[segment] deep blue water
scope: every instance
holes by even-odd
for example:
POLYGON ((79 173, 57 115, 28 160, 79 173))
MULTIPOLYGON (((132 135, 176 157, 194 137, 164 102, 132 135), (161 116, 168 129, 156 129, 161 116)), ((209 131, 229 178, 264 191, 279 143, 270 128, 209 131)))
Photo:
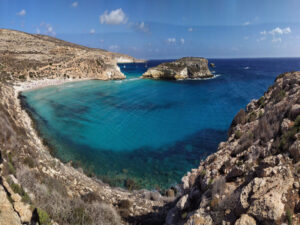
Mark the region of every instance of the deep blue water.
POLYGON ((114 185, 123 186, 125 180, 129 178, 135 181, 139 187, 153 188, 158 187, 164 188, 177 183, 183 175, 193 167, 197 167, 200 160, 216 150, 219 142, 227 139, 227 131, 234 116, 240 108, 244 108, 250 100, 261 96, 273 82, 276 76, 283 72, 294 70, 300 70, 300 59, 292 58, 286 59, 209 59, 217 65, 213 70, 218 77, 208 80, 170 81, 159 81, 139 79, 143 72, 149 67, 157 65, 163 61, 150 61, 146 64, 119 64, 120 68, 127 76, 127 80, 117 81, 86 81, 73 83, 24 92, 25 100, 41 134, 56 150, 56 156, 65 161, 74 161, 87 171, 92 172, 105 181, 114 185))

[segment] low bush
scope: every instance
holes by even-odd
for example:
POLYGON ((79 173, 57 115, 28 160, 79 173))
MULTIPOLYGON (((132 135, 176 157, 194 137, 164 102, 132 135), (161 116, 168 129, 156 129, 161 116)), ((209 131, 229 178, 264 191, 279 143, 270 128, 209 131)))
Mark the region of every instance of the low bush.
POLYGON ((46 211, 43 210, 39 208, 38 207, 37 212, 40 225, 51 225, 51 220, 49 216, 46 211))
POLYGON ((34 168, 36 164, 35 165, 35 161, 30 157, 28 156, 24 159, 23 163, 24 161, 24 164, 29 166, 29 168, 34 168))
POLYGON ((257 102, 258 106, 264 108, 265 104, 266 105, 264 96, 262 96, 257 102))
POLYGON ((296 139, 295 134, 296 136, 296 133, 300 132, 300 115, 295 119, 293 127, 290 128, 287 132, 282 135, 280 141, 279 145, 279 149, 283 151, 287 151, 290 146, 296 139))
POLYGON ((242 136, 242 132, 240 130, 236 130, 238 131, 235 131, 235 138, 238 139, 242 136))
POLYGON ((23 202, 30 204, 31 202, 31 200, 29 196, 20 185, 13 183, 13 181, 9 180, 8 180, 9 183, 11 188, 13 191, 21 196, 23 202))
POLYGON ((248 122, 252 122, 252 121, 256 120, 257 116, 256 112, 253 111, 253 113, 252 111, 248 117, 248 122))

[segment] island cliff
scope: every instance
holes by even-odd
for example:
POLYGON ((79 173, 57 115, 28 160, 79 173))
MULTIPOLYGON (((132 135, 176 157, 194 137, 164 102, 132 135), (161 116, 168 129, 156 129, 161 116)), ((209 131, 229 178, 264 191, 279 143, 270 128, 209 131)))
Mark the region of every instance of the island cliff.
MULTIPOLYGON (((300 158, 300 72, 285 73, 278 76, 275 82, 260 99, 251 101, 245 109, 241 109, 236 115, 228 132, 228 141, 220 143, 216 153, 209 156, 197 167, 182 178, 182 184, 165 192, 141 190, 127 190, 111 187, 92 176, 85 175, 80 168, 72 168, 72 162, 65 164, 51 155, 48 148, 38 136, 31 119, 21 105, 18 86, 24 84, 25 79, 41 81, 45 79, 44 75, 39 73, 32 79, 28 71, 39 71, 34 63, 20 68, 18 62, 27 62, 31 60, 29 53, 20 52, 16 46, 14 52, 10 48, 9 61, 4 63, 5 57, 1 53, 0 80, 0 220, 1 225, 37 224, 169 224, 201 225, 220 224, 249 225, 262 224, 300 224, 300 213, 299 186, 300 158), (19 76, 22 71, 25 78, 19 76), (17 64, 10 63, 13 59, 17 64)), ((90 51, 99 51, 99 58, 107 57, 108 65, 116 61, 115 54, 93 49, 90 51)), ((89 73, 91 78, 101 73, 105 79, 109 79, 105 74, 106 63, 98 73, 89 73)), ((45 78, 49 79, 58 68, 48 67, 49 72, 45 78)), ((13 31, 12 39, 25 34, 13 31)), ((7 41, 0 41, 0 49, 7 45, 7 41)), ((82 46, 77 46, 72 51, 81 51, 82 46)), ((69 79, 59 75, 56 79, 62 80, 69 79)), ((84 79, 84 75, 78 74, 78 79, 84 79)), ((43 43, 52 46, 52 42, 43 43)), ((40 57, 50 57, 41 55, 36 60, 40 57)))
POLYGON ((172 62, 163 63, 155 67, 149 69, 141 76, 144 78, 160 79, 179 80, 188 79, 205 78, 209 78, 213 77, 213 76, 208 67, 208 63, 207 59, 199 57, 185 57, 172 62))

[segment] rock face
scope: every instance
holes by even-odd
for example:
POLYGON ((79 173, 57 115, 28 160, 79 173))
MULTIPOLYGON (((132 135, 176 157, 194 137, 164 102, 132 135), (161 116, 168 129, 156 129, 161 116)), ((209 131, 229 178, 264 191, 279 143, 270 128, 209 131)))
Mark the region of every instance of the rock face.
POLYGON ((105 80, 112 79, 124 79, 125 77, 117 65, 117 62, 129 62, 138 61, 134 58, 129 56, 116 53, 112 53, 104 50, 89 48, 64 41, 52 37, 41 35, 34 35, 21 32, 4 29, 0 29, 0 80, 16 80, 14 79, 26 80, 46 78, 62 78, 66 79, 75 78, 88 78, 105 80))
POLYGON ((300 152, 300 112, 299 108, 300 98, 300 72, 281 74, 261 99, 252 101, 236 115, 229 130, 229 137, 227 142, 220 143, 217 152, 209 156, 205 161, 201 162, 198 168, 191 171, 182 179, 182 195, 174 202, 174 206, 169 212, 166 218, 166 224, 182 224, 186 225, 193 224, 220 224, 251 225, 260 224, 264 225, 279 224, 300 224, 300 200, 299 196, 300 166, 299 158, 300 152))
POLYGON ((207 59, 198 57, 185 57, 180 59, 173 62, 171 62, 163 63, 153 68, 148 69, 142 76, 143 78, 160 79, 179 80, 186 79, 205 78, 209 78, 213 77, 213 76, 208 67, 208 63, 207 59))

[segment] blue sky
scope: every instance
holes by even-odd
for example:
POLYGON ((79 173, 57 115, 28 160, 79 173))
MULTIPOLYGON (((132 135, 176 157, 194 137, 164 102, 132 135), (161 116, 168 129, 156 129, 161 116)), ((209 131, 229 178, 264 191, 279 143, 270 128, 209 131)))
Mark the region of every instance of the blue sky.
POLYGON ((148 59, 177 58, 185 56, 197 56, 225 58, 238 57, 295 57, 300 56, 300 0, 294 0, 164 0, 46 0, 0 0, 0 28, 14 29, 32 33, 46 34, 62 39, 91 47, 106 49, 110 51, 125 53, 140 58, 148 59))

